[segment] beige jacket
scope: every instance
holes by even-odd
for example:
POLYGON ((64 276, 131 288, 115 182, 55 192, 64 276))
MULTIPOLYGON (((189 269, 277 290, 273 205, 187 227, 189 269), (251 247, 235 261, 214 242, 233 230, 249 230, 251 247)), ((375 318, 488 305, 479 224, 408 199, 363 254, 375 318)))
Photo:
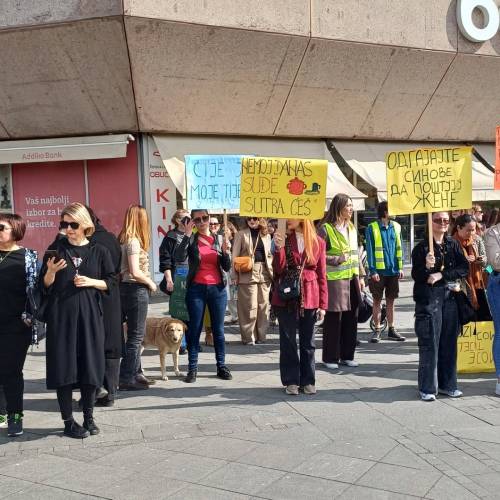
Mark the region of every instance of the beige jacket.
POLYGON ((483 237, 484 242, 486 251, 487 263, 492 266, 495 271, 500 272, 500 224, 496 224, 498 225, 493 226, 486 231, 483 237))
MULTIPOLYGON (((236 280, 241 284, 247 284, 253 281, 253 272, 241 273, 237 273, 234 269, 234 258, 242 256, 252 256, 253 244, 251 236, 250 229, 246 228, 238 232, 233 240, 232 249, 233 265, 231 275, 232 279, 236 280)), ((264 265, 269 274, 269 279, 272 280, 273 272, 272 264, 273 256, 271 250, 271 235, 261 236, 263 242, 266 259, 264 265)))

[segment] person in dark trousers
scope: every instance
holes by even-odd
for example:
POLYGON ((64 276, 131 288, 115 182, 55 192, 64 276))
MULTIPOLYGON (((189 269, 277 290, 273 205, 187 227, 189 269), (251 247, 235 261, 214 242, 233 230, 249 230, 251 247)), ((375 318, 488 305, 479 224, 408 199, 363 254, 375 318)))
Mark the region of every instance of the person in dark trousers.
POLYGON ((24 387, 23 368, 29 346, 32 340, 32 332, 26 316, 27 295, 28 287, 35 287, 37 255, 35 251, 23 248, 17 243, 23 239, 26 229, 26 223, 19 215, 3 213, 0 217, 0 384, 2 395, 0 399, 1 426, 7 424, 9 437, 15 437, 23 434, 23 399, 24 387))
POLYGON ((461 326, 459 322, 456 294, 461 292, 459 282, 469 275, 469 264, 458 242, 448 236, 450 217, 447 212, 437 212, 432 214, 433 253, 430 252, 427 238, 416 245, 412 252, 412 277, 414 281, 413 297, 415 302, 415 332, 418 339, 419 353, 418 384, 421 400, 426 401, 434 401, 438 392, 453 398, 463 396, 457 385, 457 340, 461 326))
MULTIPOLYGON (((103 314, 105 333, 105 372, 103 386, 107 394, 97 398, 95 405, 108 407, 113 406, 119 383, 120 362, 123 345, 123 334, 120 292, 118 286, 113 286, 108 293, 102 295, 103 314)), ((114 271, 118 277, 120 271, 121 249, 116 236, 112 233, 106 230, 91 208, 87 207, 90 215, 95 227, 95 231, 90 240, 108 249, 114 267, 114 271)))
POLYGON ((186 232, 180 244, 176 247, 175 254, 176 260, 181 262, 188 258, 189 266, 187 281, 186 303, 190 319, 187 335, 189 366, 188 372, 185 382, 192 383, 196 381, 198 365, 198 346, 203 324, 205 308, 208 306, 213 335, 218 377, 224 380, 232 379, 231 373, 225 363, 224 319, 227 302, 226 286, 228 278, 227 274, 231 268, 231 250, 229 242, 220 235, 214 235, 210 232, 209 225, 210 217, 207 210, 192 210, 191 215, 192 219, 186 226, 186 232), (196 226, 197 232, 192 233, 196 226))
POLYGON ((315 369, 315 346, 314 329, 316 321, 323 319, 328 302, 327 296, 325 242, 317 236, 316 231, 310 220, 288 220, 286 240, 284 235, 276 232, 274 238, 276 249, 273 259, 275 282, 272 304, 278 319, 280 335, 280 376, 287 395, 298 395, 300 390, 309 395, 316 394, 315 369), (300 269, 300 298, 284 303, 278 292, 280 280, 290 268, 300 269), (297 330, 299 337, 299 350, 297 353, 297 330))
POLYGON ((48 389, 56 389, 59 404, 64 425, 64 434, 73 438, 83 438, 100 433, 92 414, 93 412, 96 389, 102 385, 105 372, 105 334, 103 314, 102 293, 108 293, 116 284, 116 270, 108 250, 94 241, 89 240, 96 229, 85 206, 79 203, 72 203, 62 210, 60 228, 66 230, 66 238, 61 238, 49 249, 56 252, 53 256, 47 255, 42 266, 40 286, 47 300, 46 312, 47 332, 46 355, 47 374, 46 381, 48 389), (72 392, 74 387, 80 388, 84 418, 83 427, 74 420, 72 409, 72 392))
POLYGON ((407 340, 397 332, 394 326, 394 310, 395 300, 399 294, 399 282, 403 277, 403 256, 400 224, 389 218, 387 201, 383 201, 378 206, 377 211, 378 219, 367 226, 365 234, 365 240, 369 274, 369 288, 373 296, 373 318, 375 329, 370 339, 371 343, 379 343, 381 335, 381 307, 383 296, 385 291, 388 326, 388 340, 399 341, 407 340))
POLYGON ((357 231, 351 220, 353 213, 353 206, 352 201, 347 195, 339 193, 334 198, 318 232, 320 236, 324 238, 326 243, 326 276, 328 284, 328 304, 323 325, 323 346, 322 359, 325 366, 330 369, 338 369, 339 363, 349 367, 357 367, 358 363, 354 359, 357 337, 357 326, 358 310, 361 299, 361 291, 364 286, 364 267, 360 264, 357 231))
MULTIPOLYGON (((183 209, 178 209, 173 215, 171 221, 175 228, 167 232, 163 239, 159 249, 159 271, 164 274, 167 292, 172 293, 174 289, 175 272, 177 268, 187 269, 188 265, 188 258, 183 262, 175 262, 175 249, 185 235, 185 224, 190 218, 189 212, 183 209)), ((187 343, 185 334, 182 339, 179 354, 185 354, 187 351, 187 343)), ((178 318, 182 320, 184 318, 178 318)))

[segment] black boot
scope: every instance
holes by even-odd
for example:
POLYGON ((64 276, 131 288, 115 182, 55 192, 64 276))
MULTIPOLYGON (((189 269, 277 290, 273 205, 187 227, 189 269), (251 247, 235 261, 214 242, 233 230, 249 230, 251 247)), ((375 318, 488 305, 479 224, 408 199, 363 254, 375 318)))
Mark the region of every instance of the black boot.
POLYGON ((95 423, 93 416, 93 409, 91 408, 89 409, 84 409, 83 414, 84 412, 84 420, 83 427, 87 430, 89 431, 90 435, 95 435, 99 434, 100 430, 99 429, 95 423))
POLYGON ((196 382, 197 374, 197 370, 189 370, 187 375, 184 380, 184 382, 188 383, 192 383, 196 382))
POLYGON ((64 420, 64 435, 72 438, 79 439, 87 438, 90 434, 88 430, 87 430, 81 426, 75 421, 73 417, 69 418, 71 419, 64 420))

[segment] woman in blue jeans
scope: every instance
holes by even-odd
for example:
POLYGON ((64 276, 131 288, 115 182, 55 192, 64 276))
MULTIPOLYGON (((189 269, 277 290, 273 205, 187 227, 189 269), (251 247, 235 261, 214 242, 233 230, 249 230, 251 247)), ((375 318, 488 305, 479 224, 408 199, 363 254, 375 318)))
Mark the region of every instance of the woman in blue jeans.
POLYGON ((438 392, 453 398, 462 397, 462 392, 457 387, 456 359, 457 355, 457 340, 461 326, 459 322, 457 304, 455 296, 458 281, 467 277, 469 272, 469 265, 457 241, 447 236, 450 220, 448 212, 432 213, 433 252, 429 252, 429 245, 427 239, 419 243, 412 251, 412 277, 415 281, 413 295, 415 303, 415 332, 418 338, 419 354, 418 385, 422 401, 434 401, 438 392))
POLYGON ((487 263, 493 269, 488 279, 487 292, 487 297, 493 319, 495 333, 493 341, 493 357, 495 365, 497 380, 495 393, 500 397, 500 224, 496 224, 488 229, 484 235, 484 241, 486 249, 487 263))
POLYGON ((127 339, 120 368, 120 390, 139 390, 148 389, 153 382, 141 373, 140 362, 141 343, 144 339, 149 301, 149 293, 156 291, 156 283, 150 278, 149 263, 150 229, 146 210, 142 206, 132 205, 127 210, 123 226, 118 238, 121 245, 121 275, 120 292, 123 317, 127 324, 127 339))
POLYGON ((187 257, 189 265, 189 269, 186 282, 186 304, 190 318, 187 336, 189 367, 185 382, 192 383, 196 381, 200 335, 203 327, 204 308, 208 307, 211 321, 217 367, 217 376, 224 380, 233 379, 230 370, 225 366, 224 318, 227 302, 226 286, 227 282, 227 273, 231 267, 230 243, 219 235, 211 235, 209 228, 210 217, 207 210, 192 210, 191 215, 191 221, 186 224, 186 230, 183 238, 175 251, 175 261, 184 261, 187 257), (193 234, 195 226, 197 231, 193 234))

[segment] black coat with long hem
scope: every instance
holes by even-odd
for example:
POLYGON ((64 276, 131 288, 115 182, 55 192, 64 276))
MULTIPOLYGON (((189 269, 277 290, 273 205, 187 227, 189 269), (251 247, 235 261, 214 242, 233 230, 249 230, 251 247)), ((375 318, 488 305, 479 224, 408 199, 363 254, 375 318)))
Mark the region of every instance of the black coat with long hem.
MULTIPOLYGON (((46 312, 47 329, 46 346, 46 362, 47 370, 46 383, 48 390, 67 385, 79 386, 84 384, 101 386, 104 377, 105 359, 104 342, 105 336, 102 300, 103 293, 95 288, 77 288, 73 281, 76 270, 68 253, 69 243, 63 238, 50 247, 57 250, 59 255, 67 261, 67 267, 57 272, 54 283, 47 289, 42 282, 47 270, 45 261, 40 274, 40 285, 48 300, 46 312)), ((101 245, 92 240, 89 244, 89 253, 78 268, 79 275, 106 281, 109 290, 116 286, 116 270, 108 250, 101 245)))

